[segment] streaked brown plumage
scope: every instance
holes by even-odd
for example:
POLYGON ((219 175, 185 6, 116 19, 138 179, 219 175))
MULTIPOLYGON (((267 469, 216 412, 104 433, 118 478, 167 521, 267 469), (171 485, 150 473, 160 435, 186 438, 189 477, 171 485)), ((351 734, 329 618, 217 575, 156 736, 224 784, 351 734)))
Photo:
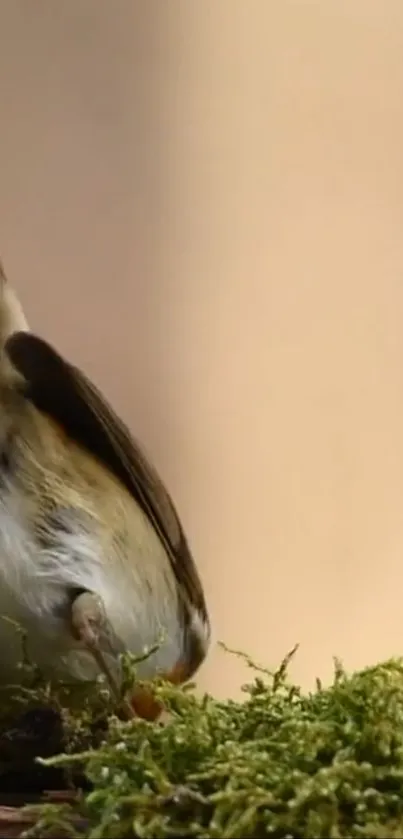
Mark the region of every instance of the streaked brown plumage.
MULTIPOLYGON (((28 632, 28 654, 47 672, 78 679, 93 679, 101 667, 118 680, 117 655, 127 649, 136 654, 155 643, 162 631, 161 647, 138 668, 140 678, 160 673, 178 683, 192 677, 206 656, 210 639, 210 624, 202 585, 176 510, 163 483, 137 443, 104 398, 83 373, 63 359, 49 344, 30 332, 16 295, 0 271, 0 614, 19 622, 28 632)), ((0 619, 0 679, 15 678, 18 640, 9 623, 0 619)), ((142 697, 132 702, 140 714, 152 716, 157 712, 142 697)))

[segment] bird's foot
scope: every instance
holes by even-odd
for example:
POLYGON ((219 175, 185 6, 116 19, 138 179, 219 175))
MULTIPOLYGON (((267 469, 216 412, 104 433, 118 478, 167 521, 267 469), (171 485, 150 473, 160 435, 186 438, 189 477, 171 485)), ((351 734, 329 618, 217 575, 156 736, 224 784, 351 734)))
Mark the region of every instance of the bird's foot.
POLYGON ((108 628, 108 622, 102 598, 92 592, 83 591, 74 598, 71 607, 71 621, 73 636, 82 643, 85 648, 90 652, 98 667, 105 677, 114 696, 119 704, 124 706, 125 715, 132 719, 137 713, 131 704, 122 698, 119 685, 109 666, 101 646, 101 636, 103 647, 108 628))
MULTIPOLYGON (((109 645, 112 655, 118 655, 110 641, 111 633, 102 598, 92 592, 84 591, 75 596, 71 606, 71 624, 74 637, 81 642, 90 653, 101 671, 105 676, 112 692, 121 707, 127 719, 140 718, 151 722, 156 721, 163 711, 163 704, 156 699, 151 690, 146 687, 139 685, 135 688, 130 698, 123 699, 119 685, 108 664, 101 646, 109 645)), ((164 678, 173 684, 180 684, 186 680, 186 669, 180 661, 169 673, 164 674, 164 678)))

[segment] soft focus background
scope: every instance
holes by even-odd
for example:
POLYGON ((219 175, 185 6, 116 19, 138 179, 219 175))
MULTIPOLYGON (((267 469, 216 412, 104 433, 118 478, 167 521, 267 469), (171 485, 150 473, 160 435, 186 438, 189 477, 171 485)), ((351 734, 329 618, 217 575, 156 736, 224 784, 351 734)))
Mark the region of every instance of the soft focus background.
MULTIPOLYGON (((402 0, 171 0, 68 0, 0 0, 0 250, 7 273, 21 294, 32 326, 90 374, 146 445, 176 498, 205 582, 217 639, 244 650, 271 666, 297 641, 302 645, 292 671, 307 686, 317 674, 329 679, 334 653, 356 668, 403 651, 403 20, 402 0)), ((220 695, 235 694, 248 672, 214 645, 199 682, 220 695)))

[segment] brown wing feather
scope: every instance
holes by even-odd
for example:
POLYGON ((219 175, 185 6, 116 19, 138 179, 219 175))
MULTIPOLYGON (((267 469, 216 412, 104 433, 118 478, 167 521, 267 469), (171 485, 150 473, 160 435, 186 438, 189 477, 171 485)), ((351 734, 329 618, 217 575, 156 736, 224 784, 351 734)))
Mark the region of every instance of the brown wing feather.
POLYGON ((5 350, 12 363, 26 381, 26 395, 39 410, 49 415, 63 427, 68 435, 100 461, 117 477, 139 504, 151 522, 165 547, 178 582, 187 601, 196 607, 207 624, 208 620, 205 600, 200 580, 175 507, 158 474, 124 424, 116 415, 103 396, 79 369, 65 361, 47 342, 31 333, 19 332, 13 334, 6 343, 5 350))

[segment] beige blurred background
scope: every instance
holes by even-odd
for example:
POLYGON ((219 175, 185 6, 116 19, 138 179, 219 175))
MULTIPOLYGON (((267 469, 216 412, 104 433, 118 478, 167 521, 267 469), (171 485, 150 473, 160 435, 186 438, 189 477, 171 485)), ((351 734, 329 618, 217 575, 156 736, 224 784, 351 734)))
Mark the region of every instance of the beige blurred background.
POLYGON ((292 672, 306 686, 316 674, 329 679, 334 653, 354 668, 403 652, 403 16, 402 0, 159 0, 0 0, 0 248, 7 272, 20 291, 32 325, 91 375, 146 445, 173 492, 201 568, 214 620, 215 643, 199 683, 221 695, 234 694, 250 672, 215 646, 219 638, 273 667, 297 640, 302 644, 292 672))

